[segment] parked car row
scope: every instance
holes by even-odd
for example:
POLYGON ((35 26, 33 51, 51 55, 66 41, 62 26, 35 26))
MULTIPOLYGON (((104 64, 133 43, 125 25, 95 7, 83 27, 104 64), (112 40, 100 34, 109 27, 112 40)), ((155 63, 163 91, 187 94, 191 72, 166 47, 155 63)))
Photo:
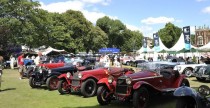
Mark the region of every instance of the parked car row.
POLYGON ((183 85, 190 86, 189 82, 184 75, 179 73, 177 70, 173 70, 177 64, 169 62, 147 62, 141 65, 137 65, 137 68, 141 68, 140 70, 135 72, 134 70, 129 68, 115 67, 104 67, 103 64, 98 63, 95 67, 88 65, 84 66, 80 66, 70 65, 57 68, 52 68, 46 67, 49 65, 44 65, 34 68, 32 73, 29 79, 29 84, 32 88, 36 88, 45 84, 49 90, 55 90, 57 89, 60 94, 70 94, 73 92, 80 92, 85 97, 91 97, 97 95, 97 100, 100 105, 104 105, 111 104, 112 100, 128 101, 132 100, 134 108, 146 108, 152 95, 161 94, 172 93, 179 87, 183 85))

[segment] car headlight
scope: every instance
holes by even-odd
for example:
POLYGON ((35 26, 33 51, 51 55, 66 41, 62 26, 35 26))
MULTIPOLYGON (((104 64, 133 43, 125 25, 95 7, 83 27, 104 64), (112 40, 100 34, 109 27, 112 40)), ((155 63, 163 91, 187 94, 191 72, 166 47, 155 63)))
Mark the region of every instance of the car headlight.
POLYGON ((66 76, 67 74, 67 78, 70 78, 71 74, 70 72, 67 72, 66 76))
POLYGON ((112 83, 114 81, 114 77, 113 76, 109 76, 108 79, 108 83, 112 83))
POLYGON ((127 79, 126 77, 126 84, 130 85, 132 81, 132 79, 128 77, 127 79))
POLYGON ((82 73, 80 73, 82 72, 78 73, 78 78, 82 78, 82 73))
POLYGON ((50 68, 48 71, 49 75, 52 71, 50 68))

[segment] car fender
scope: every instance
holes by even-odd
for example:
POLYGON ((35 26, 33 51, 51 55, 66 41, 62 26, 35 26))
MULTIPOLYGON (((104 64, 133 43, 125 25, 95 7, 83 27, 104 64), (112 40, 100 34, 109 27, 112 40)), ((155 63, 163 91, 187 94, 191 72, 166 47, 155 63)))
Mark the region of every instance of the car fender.
MULTIPOLYGON (((183 85, 181 85, 181 84, 184 79, 186 79, 185 75, 180 75, 176 80, 174 83, 173 87, 177 88, 183 85)), ((188 80, 188 82, 189 82, 189 81, 188 80)))
POLYGON ((52 76, 58 76, 62 74, 59 72, 51 72, 53 73, 49 73, 47 76, 48 78, 52 76))
POLYGON ((99 79, 93 75, 89 74, 85 74, 87 75, 82 76, 81 80, 85 80, 89 78, 93 78, 97 80, 98 82, 99 79))
POLYGON ((189 87, 185 86, 182 86, 178 88, 174 91, 173 95, 179 97, 185 96, 189 96, 195 98, 197 97, 198 93, 196 92, 197 91, 189 87))
POLYGON ((66 73, 64 74, 62 74, 57 77, 60 79, 65 78, 66 80, 66 73))
POLYGON ((104 78, 100 79, 97 83, 99 85, 105 85, 112 93, 114 89, 113 90, 114 86, 114 83, 117 83, 114 81, 111 85, 108 81, 108 78, 104 78))
POLYGON ((152 85, 144 81, 138 81, 140 82, 136 82, 133 86, 134 91, 135 90, 139 88, 143 85, 146 85, 151 87, 154 88, 152 85))

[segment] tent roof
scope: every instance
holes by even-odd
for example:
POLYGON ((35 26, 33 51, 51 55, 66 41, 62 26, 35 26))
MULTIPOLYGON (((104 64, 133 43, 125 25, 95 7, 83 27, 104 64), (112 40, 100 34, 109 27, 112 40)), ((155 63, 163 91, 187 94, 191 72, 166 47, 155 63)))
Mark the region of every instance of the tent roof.
MULTIPOLYGON (((143 45, 139 50, 135 51, 138 53, 144 53, 144 50, 143 45)), ((154 52, 153 49, 151 49, 148 45, 147 48, 147 52, 149 53, 154 52)))
POLYGON ((210 50, 210 41, 209 43, 203 46, 198 48, 200 50, 210 50))
MULTIPOLYGON (((175 45, 171 48, 170 47, 169 51, 179 51, 183 49, 184 47, 185 49, 184 37, 183 33, 182 33, 179 39, 175 45)), ((191 44, 191 48, 197 49, 197 47, 196 47, 192 45, 191 44)))

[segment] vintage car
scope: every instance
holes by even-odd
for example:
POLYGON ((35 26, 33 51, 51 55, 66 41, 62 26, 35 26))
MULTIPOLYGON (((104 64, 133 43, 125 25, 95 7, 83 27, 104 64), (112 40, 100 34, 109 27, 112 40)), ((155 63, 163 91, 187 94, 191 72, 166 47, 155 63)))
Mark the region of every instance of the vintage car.
POLYGON ((198 64, 192 63, 190 64, 183 64, 177 65, 174 69, 174 70, 178 70, 180 74, 184 74, 188 77, 189 77, 193 76, 193 72, 196 66, 202 66, 206 64, 198 64))
POLYGON ((163 62, 164 63, 158 62, 153 62, 155 63, 149 62, 151 63, 146 63, 143 67, 140 72, 137 72, 132 74, 124 75, 118 78, 117 79, 110 75, 109 77, 99 80, 98 83, 97 99, 100 105, 106 105, 110 103, 111 101, 116 99, 122 101, 127 101, 132 100, 134 108, 146 108, 148 105, 149 100, 152 95, 156 94, 160 94, 173 93, 174 90, 182 85, 190 86, 189 82, 188 81, 185 77, 184 75, 180 75, 177 71, 173 70, 173 68, 176 64, 172 67, 173 63, 169 63, 163 62), (169 68, 166 66, 169 65, 169 68))
POLYGON ((199 70, 194 72, 194 75, 198 81, 201 81, 210 80, 210 65, 203 65, 205 66, 201 66, 199 70))
POLYGON ((147 62, 144 60, 132 60, 129 62, 130 66, 137 67, 137 64, 147 62))
POLYGON ((53 90, 57 89, 58 79, 59 81, 58 76, 64 73, 70 72, 73 76, 73 72, 74 73, 78 71, 82 71, 88 69, 92 69, 91 67, 85 66, 77 67, 74 65, 70 63, 62 67, 50 69, 44 67, 40 67, 35 69, 35 72, 32 73, 29 79, 29 85, 33 88, 37 88, 35 87, 43 85, 47 84, 46 85, 49 90, 53 90))
POLYGON ((195 89, 185 86, 184 86, 177 88, 174 92, 174 96, 178 97, 177 100, 176 104, 176 108, 210 108, 210 96, 209 98, 210 93, 210 89, 209 87, 205 85, 201 85, 198 89, 198 93, 195 89))
POLYGON ((119 77, 120 76, 126 74, 130 74, 135 72, 131 69, 115 67, 110 67, 106 68, 102 66, 102 67, 97 68, 92 70, 88 70, 79 72, 76 72, 73 76, 69 73, 63 74, 59 76, 60 82, 59 80, 58 89, 59 93, 62 94, 70 93, 73 91, 80 91, 83 96, 86 97, 90 97, 95 95, 98 87, 97 84, 97 83, 100 79, 108 77, 110 75, 111 75, 115 78, 119 77))

